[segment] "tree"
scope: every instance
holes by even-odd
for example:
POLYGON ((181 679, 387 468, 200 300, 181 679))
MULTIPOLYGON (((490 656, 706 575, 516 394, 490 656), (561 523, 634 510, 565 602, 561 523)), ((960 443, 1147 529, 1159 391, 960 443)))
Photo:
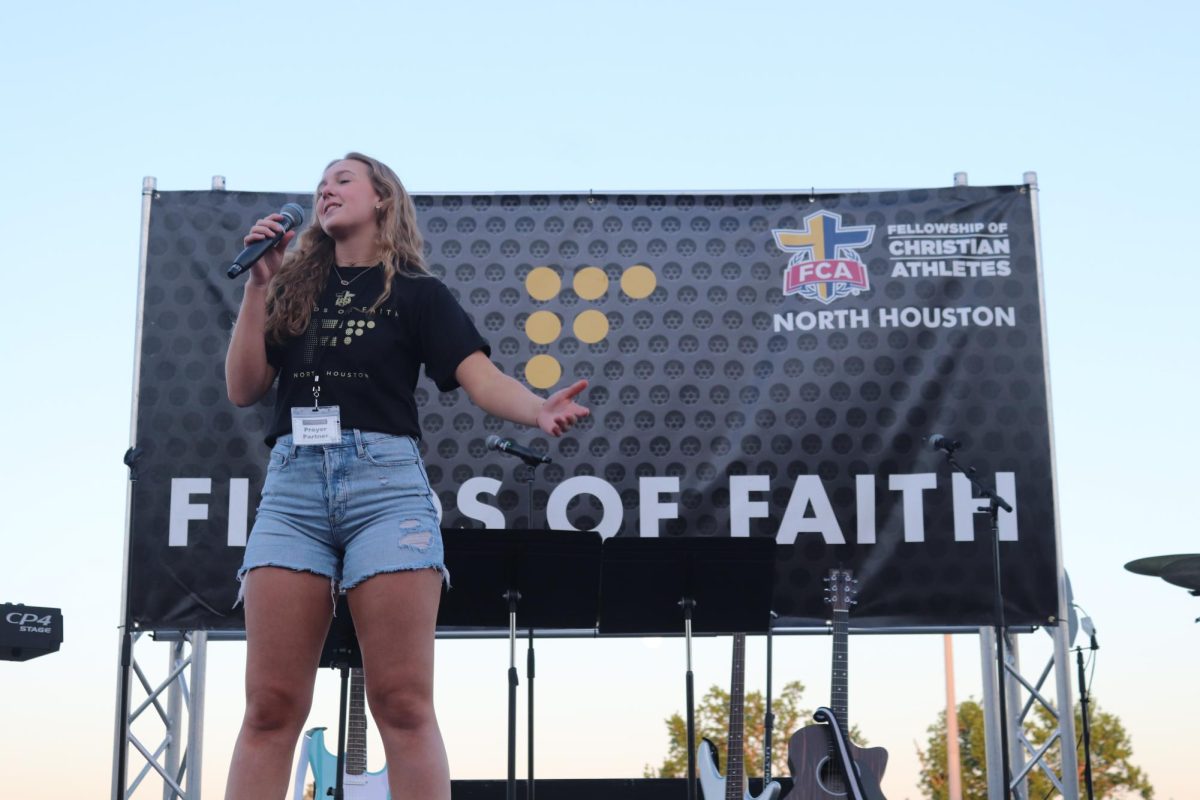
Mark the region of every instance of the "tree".
MULTIPOLYGON (((1102 711, 1093 696, 1089 702, 1090 742, 1094 794, 1096 798, 1118 797, 1129 793, 1150 800, 1154 793, 1152 785, 1142 769, 1131 763, 1132 749, 1131 739, 1116 715, 1102 711)), ((1038 704, 1036 718, 1027 736, 1036 749, 1057 730, 1057 723, 1049 712, 1038 704)), ((1083 795, 1085 762, 1082 741, 1082 719, 1080 707, 1076 704, 1074 711, 1078 744, 1077 751, 1077 769, 1080 791, 1083 795)), ((1030 797, 1041 798, 1050 792, 1052 785, 1039 769, 1030 779, 1030 797)), ((1059 748, 1051 747, 1049 760, 1056 772, 1060 772, 1059 748)))
MULTIPOLYGON (((772 775, 787 774, 787 749, 790 736, 803 725, 812 723, 812 712, 799 707, 805 686, 799 681, 791 681, 784 686, 780 695, 771 701, 775 716, 772 753, 772 775)), ((714 743, 720 756, 723 771, 728 759, 729 694, 713 685, 696 706, 696 743, 705 737, 714 743)), ((746 692, 744 707, 743 755, 746 775, 762 775, 763 755, 765 741, 765 698, 761 692, 746 692)), ((685 777, 687 768, 686 719, 677 713, 665 720, 669 742, 667 755, 659 769, 646 764, 644 777, 685 777)), ((860 739, 859 731, 852 727, 851 734, 857 743, 860 739)))
MULTIPOLYGON (((963 800, 987 800, 985 732, 982 707, 976 700, 968 699, 958 705, 957 712, 963 800)), ((949 794, 947 767, 946 726, 946 712, 942 710, 934 724, 929 727, 928 749, 917 753, 921 766, 919 786, 927 797, 933 800, 948 800, 949 794)))
MULTIPOLYGON (((721 756, 722 766, 727 762, 729 705, 729 694, 715 685, 708 690, 695 709, 696 744, 704 737, 713 742, 721 756)), ((793 681, 786 684, 778 698, 773 698, 772 704, 775 715, 772 755, 772 774, 786 770, 787 738, 805 713, 800 710, 799 704, 804 688, 801 682, 793 681)), ((743 736, 745 775, 758 775, 762 773, 765 738, 765 698, 761 691, 746 692, 744 710, 745 729, 743 736)), ((687 759, 686 741, 687 735, 685 718, 677 713, 665 720, 669 741, 667 756, 657 770, 647 764, 644 773, 645 777, 686 777, 687 759)))
MULTIPOLYGON (((1147 800, 1153 799, 1153 788, 1142 770, 1131 763, 1132 749, 1129 737, 1117 716, 1101 711, 1093 698, 1089 710, 1095 798, 1114 798, 1131 793, 1147 800)), ((978 701, 969 698, 957 707, 963 800, 987 800, 984 710, 978 701)), ((948 796, 946 760, 946 727, 944 710, 929 728, 928 748, 917 752, 921 767, 920 787, 929 800, 946 800, 948 796)), ((1036 749, 1057 731, 1057 723, 1048 710, 1038 704, 1034 719, 1026 721, 1025 735, 1036 749)), ((1029 772, 1028 795, 1032 800, 1039 800, 1054 794, 1053 786, 1039 767, 1029 772)), ((1081 794, 1083 785, 1084 755, 1082 745, 1082 723, 1079 708, 1075 708, 1075 717, 1078 736, 1077 756, 1081 794)), ((1061 749, 1056 743, 1047 753, 1046 763, 1059 775, 1061 749)))

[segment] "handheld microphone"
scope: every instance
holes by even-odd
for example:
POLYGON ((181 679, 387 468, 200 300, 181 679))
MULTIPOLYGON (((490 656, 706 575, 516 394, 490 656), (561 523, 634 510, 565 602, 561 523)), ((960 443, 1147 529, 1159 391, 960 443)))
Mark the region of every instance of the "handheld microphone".
POLYGON ((271 239, 264 239, 253 243, 246 247, 242 251, 227 269, 227 277, 232 279, 247 271, 270 249, 278 244, 286 233, 294 228, 299 227, 304 221, 303 209, 295 203, 286 203, 279 212, 285 218, 281 223, 284 232, 271 239))
POLYGON ((552 459, 545 455, 532 450, 516 443, 512 440, 494 435, 489 435, 485 441, 486 447, 491 450, 495 450, 521 458, 528 466, 536 466, 543 463, 551 463, 552 459))
POLYGON ((930 448, 934 450, 940 450, 952 454, 963 445, 960 441, 950 440, 943 436, 935 433, 929 436, 926 440, 930 448))

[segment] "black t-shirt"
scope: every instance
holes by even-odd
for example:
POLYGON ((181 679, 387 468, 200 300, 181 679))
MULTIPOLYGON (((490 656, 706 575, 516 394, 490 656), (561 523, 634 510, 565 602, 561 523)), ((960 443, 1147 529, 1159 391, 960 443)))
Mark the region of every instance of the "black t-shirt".
POLYGON ((373 314, 368 311, 383 290, 383 270, 375 267, 364 273, 358 269, 343 268, 342 273, 352 283, 344 287, 334 270, 316 305, 306 333, 278 345, 267 342, 267 361, 278 370, 278 388, 274 418, 266 442, 271 447, 278 436, 291 432, 291 408, 313 406, 314 376, 320 374, 320 405, 339 405, 342 428, 421 437, 414 392, 421 364, 441 392, 459 388, 454 374, 461 361, 479 349, 490 356, 490 347, 444 284, 434 276, 395 277, 389 297, 373 314))

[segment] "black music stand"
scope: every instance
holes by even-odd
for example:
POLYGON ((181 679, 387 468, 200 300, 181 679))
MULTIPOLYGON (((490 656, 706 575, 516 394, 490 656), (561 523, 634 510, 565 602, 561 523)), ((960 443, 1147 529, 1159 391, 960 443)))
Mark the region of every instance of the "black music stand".
POLYGON ((595 629, 598 614, 600 573, 601 541, 599 533, 555 530, 489 530, 443 529, 445 560, 454 588, 443 594, 438 617, 438 628, 509 628, 510 662, 508 673, 508 737, 507 800, 516 800, 516 703, 517 673, 515 662, 517 615, 519 607, 522 625, 530 631, 527 665, 529 714, 527 799, 534 799, 533 679, 534 675, 533 629, 595 629))
POLYGON ((686 646, 686 688, 687 716, 688 800, 696 799, 694 692, 691 645, 692 633, 766 633, 770 627, 776 542, 772 537, 672 537, 668 538, 614 537, 604 543, 602 555, 599 634, 677 635, 682 617, 686 646))
POLYGON ((336 777, 332 795, 337 800, 344 798, 344 777, 349 675, 352 668, 363 668, 363 662, 348 602, 345 593, 338 593, 334 614, 320 657, 319 666, 338 669, 340 673, 340 704, 337 742, 336 777))

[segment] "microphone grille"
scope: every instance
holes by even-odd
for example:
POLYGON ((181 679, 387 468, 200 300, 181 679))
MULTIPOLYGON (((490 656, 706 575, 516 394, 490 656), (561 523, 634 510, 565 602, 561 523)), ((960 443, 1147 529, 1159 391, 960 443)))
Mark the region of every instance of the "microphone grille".
POLYGON ((280 212, 283 216, 288 217, 292 222, 292 227, 298 227, 304 222, 304 213, 302 208, 296 203, 287 203, 282 208, 280 212))

